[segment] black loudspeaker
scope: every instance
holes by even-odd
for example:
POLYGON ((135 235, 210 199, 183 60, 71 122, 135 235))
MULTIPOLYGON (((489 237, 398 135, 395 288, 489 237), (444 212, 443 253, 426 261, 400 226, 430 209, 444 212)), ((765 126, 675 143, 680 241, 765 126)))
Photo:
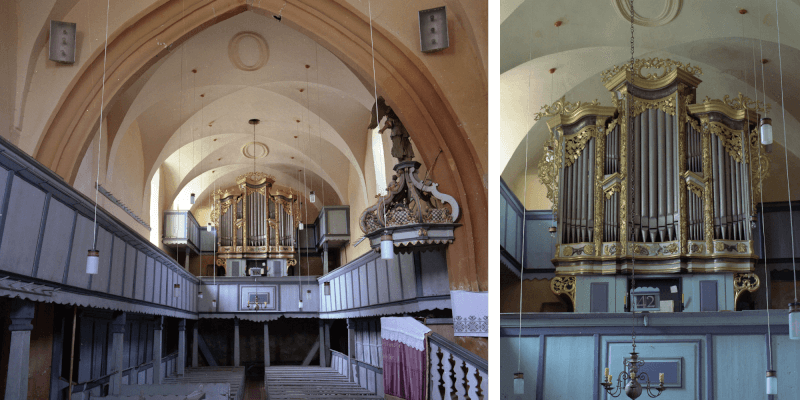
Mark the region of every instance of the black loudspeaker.
POLYGON ((70 23, 50 20, 50 27, 49 59, 56 62, 66 64, 75 64, 76 35, 76 23, 70 23))

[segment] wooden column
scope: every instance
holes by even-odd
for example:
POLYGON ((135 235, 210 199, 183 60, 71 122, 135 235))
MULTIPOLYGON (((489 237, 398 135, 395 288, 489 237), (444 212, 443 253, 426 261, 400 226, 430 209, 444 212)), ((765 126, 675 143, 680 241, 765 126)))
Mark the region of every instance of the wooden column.
POLYGON ((162 347, 162 333, 164 317, 158 317, 156 320, 155 325, 153 345, 153 379, 152 384, 162 384, 161 369, 162 347))
POLYGON ((357 382, 356 374, 357 369, 356 367, 355 371, 353 367, 355 358, 355 321, 351 319, 347 319, 348 339, 348 372, 349 382, 357 382))
POLYGON ((269 333, 268 322, 264 322, 264 361, 265 367, 269 367, 270 365, 270 358, 269 337, 269 333))
POLYGON ((199 341, 199 320, 196 320, 193 324, 193 331, 192 354, 192 367, 196 369, 199 365, 199 355, 198 351, 199 341))
POLYGON ((319 340, 320 344, 319 349, 320 355, 319 353, 320 365, 322 367, 327 367, 327 362, 326 358, 327 354, 327 343, 325 340, 324 324, 325 324, 324 320, 320 319, 319 322, 319 340))
POLYGON ((11 333, 8 367, 6 383, 5 399, 23 399, 27 398, 29 368, 30 346, 30 338, 33 327, 32 323, 35 313, 35 303, 15 298, 12 302, 10 315, 11 323, 8 329, 11 333))
POLYGON ((178 327, 178 358, 176 368, 176 372, 178 376, 183 376, 185 372, 186 358, 186 337, 185 333, 186 329, 186 319, 180 319, 178 327))
POLYGON ((239 326, 239 319, 234 317, 234 350, 233 348, 234 354, 234 366, 239 368, 240 364, 240 349, 239 326))
POLYGON ((126 315, 125 311, 120 313, 116 313, 111 324, 112 340, 112 360, 113 364, 111 369, 114 373, 110 379, 111 393, 114 395, 119 395, 122 382, 123 358, 124 344, 124 338, 126 323, 126 315))

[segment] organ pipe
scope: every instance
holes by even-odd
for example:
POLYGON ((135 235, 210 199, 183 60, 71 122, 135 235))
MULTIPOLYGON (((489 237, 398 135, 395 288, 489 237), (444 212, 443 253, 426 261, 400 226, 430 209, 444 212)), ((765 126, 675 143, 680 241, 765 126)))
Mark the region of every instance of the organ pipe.
POLYGON ((219 228, 219 233, 217 245, 220 258, 254 258, 258 259, 275 258, 295 259, 296 255, 296 232, 300 209, 297 199, 293 194, 280 191, 271 192, 274 178, 265 174, 251 173, 238 177, 236 187, 214 192, 214 213, 212 217, 219 228))
MULTIPOLYGON (((706 256, 727 253, 738 256, 753 256, 752 233, 748 222, 755 209, 753 200, 768 169, 768 160, 759 146, 757 122, 767 107, 744 96, 695 102, 698 69, 662 59, 662 74, 644 75, 629 83, 630 69, 619 67, 604 75, 606 87, 612 92, 612 107, 601 106, 598 101, 587 103, 572 103, 563 98, 551 105, 544 106, 534 119, 546 118, 551 135, 544 148, 544 156, 539 164, 539 176, 552 202, 558 226, 556 261, 578 256, 628 256, 635 251, 643 256, 664 257, 706 256), (619 228, 628 222, 633 223, 633 232, 621 232, 619 228), (632 240, 637 246, 627 246, 632 240)), ((641 69, 634 68, 634 73, 642 74, 641 69)))

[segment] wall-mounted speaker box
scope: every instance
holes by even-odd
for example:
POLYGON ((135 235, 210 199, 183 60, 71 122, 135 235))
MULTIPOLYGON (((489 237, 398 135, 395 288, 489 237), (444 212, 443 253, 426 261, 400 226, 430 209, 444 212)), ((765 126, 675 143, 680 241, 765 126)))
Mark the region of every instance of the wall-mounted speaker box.
POLYGON ((49 59, 56 62, 66 64, 75 64, 76 35, 76 24, 67 22, 56 21, 50 20, 50 27, 49 59))

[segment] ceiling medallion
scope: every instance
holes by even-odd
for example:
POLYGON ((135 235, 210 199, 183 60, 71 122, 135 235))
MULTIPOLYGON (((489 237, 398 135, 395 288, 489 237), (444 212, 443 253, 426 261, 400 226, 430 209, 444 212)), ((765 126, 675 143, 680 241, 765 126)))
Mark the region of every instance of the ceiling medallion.
POLYGON ((269 149, 264 143, 258 142, 249 142, 242 147, 242 152, 244 156, 250 159, 255 159, 262 158, 266 157, 269 153, 269 149))
POLYGON ((229 43, 228 50, 228 55, 230 60, 235 67, 244 71, 254 71, 263 67, 266 63, 269 57, 269 51, 266 40, 259 34, 254 32, 240 32, 233 37, 229 43), (253 39, 256 43, 258 51, 258 58, 256 62, 251 65, 247 65, 241 60, 240 43, 245 38, 253 39))
MULTIPOLYGON (((645 17, 637 13, 634 13, 633 23, 637 25, 649 27, 655 27, 664 25, 674 20, 680 12, 682 7, 682 0, 664 0, 664 9, 657 17, 653 18, 645 17)), ((631 19, 630 10, 631 8, 628 0, 611 0, 612 5, 619 15, 626 21, 630 21, 631 19)))

